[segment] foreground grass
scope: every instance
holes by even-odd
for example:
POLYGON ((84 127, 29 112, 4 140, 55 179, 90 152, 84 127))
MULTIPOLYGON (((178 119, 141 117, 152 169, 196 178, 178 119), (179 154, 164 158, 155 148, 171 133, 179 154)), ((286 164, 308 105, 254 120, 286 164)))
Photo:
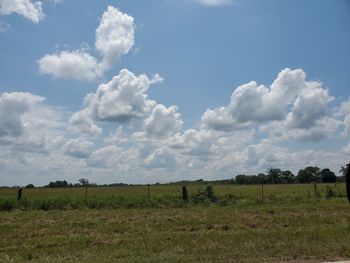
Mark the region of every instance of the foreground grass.
POLYGON ((10 212, 0 212, 0 262, 172 262, 270 262, 291 261, 314 262, 350 258, 350 207, 344 198, 338 198, 289 204, 265 202, 240 206, 232 204, 222 207, 218 205, 198 206, 191 205, 178 208, 99 209, 57 210, 47 211, 37 210, 22 211, 17 209, 10 212))

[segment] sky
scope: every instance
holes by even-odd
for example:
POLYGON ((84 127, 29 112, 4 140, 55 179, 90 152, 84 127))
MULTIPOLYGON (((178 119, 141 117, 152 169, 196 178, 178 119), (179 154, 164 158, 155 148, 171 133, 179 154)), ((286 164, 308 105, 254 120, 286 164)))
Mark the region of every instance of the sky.
POLYGON ((65 180, 75 183, 82 177, 96 183, 148 183, 203 179, 212 180, 231 178, 239 174, 253 174, 264 172, 270 167, 297 172, 307 166, 329 168, 336 173, 350 160, 350 2, 346 0, 265 0, 150 0, 146 1, 126 0, 0 0, 0 185, 44 185, 56 180, 65 180))

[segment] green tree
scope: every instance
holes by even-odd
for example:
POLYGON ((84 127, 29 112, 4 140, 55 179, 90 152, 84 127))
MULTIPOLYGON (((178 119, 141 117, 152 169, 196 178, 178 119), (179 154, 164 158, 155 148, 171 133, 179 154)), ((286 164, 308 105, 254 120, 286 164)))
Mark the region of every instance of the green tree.
POLYGON ((267 172, 266 179, 267 183, 273 184, 277 184, 282 183, 281 174, 282 173, 281 169, 275 168, 269 168, 267 172))
POLYGON ((287 170, 286 171, 282 171, 281 176, 281 180, 285 183, 290 184, 295 182, 295 177, 293 173, 291 171, 287 170))
POLYGON ((306 183, 317 182, 321 181, 321 179, 320 168, 311 166, 309 166, 304 169, 299 170, 297 177, 297 181, 300 183, 306 183))
POLYGON ((325 183, 332 183, 336 182, 336 177, 335 173, 330 170, 331 169, 326 168, 322 170, 321 173, 322 182, 325 183))
POLYGON ((81 178, 83 179, 79 179, 79 181, 80 185, 84 186, 88 186, 89 184, 89 180, 85 178, 81 178))

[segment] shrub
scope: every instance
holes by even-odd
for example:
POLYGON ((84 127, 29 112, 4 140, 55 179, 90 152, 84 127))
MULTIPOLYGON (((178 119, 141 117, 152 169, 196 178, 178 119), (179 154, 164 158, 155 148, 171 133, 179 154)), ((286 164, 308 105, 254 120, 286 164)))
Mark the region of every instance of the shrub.
POLYGON ((10 211, 16 207, 16 203, 15 200, 6 198, 7 199, 0 199, 0 211, 10 211))
POLYGON ((199 188, 197 193, 196 194, 192 196, 192 201, 195 203, 201 203, 216 202, 217 200, 217 198, 214 193, 213 189, 210 185, 205 188, 206 189, 200 188, 199 188))
POLYGON ((330 199, 334 197, 336 197, 336 193, 335 192, 332 188, 333 187, 327 186, 326 185, 326 190, 325 197, 326 199, 330 199))

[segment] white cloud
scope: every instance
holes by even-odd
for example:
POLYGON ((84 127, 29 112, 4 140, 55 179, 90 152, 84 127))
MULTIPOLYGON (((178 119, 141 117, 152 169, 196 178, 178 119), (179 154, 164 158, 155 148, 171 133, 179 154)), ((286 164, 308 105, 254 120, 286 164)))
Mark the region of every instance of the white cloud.
POLYGON ((165 106, 149 98, 148 89, 163 79, 158 75, 150 77, 143 74, 137 75, 124 68, 111 80, 98 86, 95 92, 87 94, 82 109, 74 114, 44 104, 44 98, 27 93, 5 93, 0 95, 0 170, 4 176, 0 178, 0 185, 15 182, 22 182, 47 184, 51 180, 64 179, 73 182, 83 177, 102 183, 123 182, 135 183, 162 182, 186 179, 211 179, 230 178, 237 174, 252 174, 265 171, 271 166, 290 170, 294 172, 309 165, 316 165, 322 168, 327 166, 336 172, 346 162, 350 152, 347 138, 341 137, 342 128, 349 124, 347 102, 342 103, 338 108, 331 108, 330 102, 334 99, 319 82, 306 81, 303 70, 283 70, 269 88, 252 82, 241 86, 233 92, 229 105, 206 111, 202 117, 202 124, 198 128, 182 129, 183 122, 176 106, 165 106), (326 139, 316 145, 312 143, 296 143, 292 140, 314 142, 322 139, 326 139), (256 104, 258 109, 251 107, 248 102, 256 104), (68 122, 71 129, 67 129, 68 122), (289 147, 292 142, 293 148, 289 147))
POLYGON ((85 99, 85 107, 80 111, 73 115, 70 122, 73 128, 82 132, 92 130, 97 131, 95 121, 106 121, 120 123, 124 123, 134 119, 139 120, 145 119, 156 105, 155 101, 149 99, 146 92, 149 86, 163 80, 157 73, 152 79, 143 74, 138 76, 126 69, 122 69, 117 76, 113 77, 112 81, 100 85, 95 93, 88 94, 85 99))
POLYGON ((89 157, 92 151, 92 149, 94 145, 94 143, 85 139, 85 138, 80 137, 78 138, 69 140, 65 145, 65 153, 68 155, 79 158, 85 158, 89 157))
POLYGON ((29 93, 15 92, 10 93, 4 93, 0 95, 0 136, 18 136, 22 134, 24 125, 22 119, 23 115, 32 108, 35 104, 43 102, 45 99, 42 97, 36 96, 29 93))
POLYGON ((314 87, 310 88, 304 89, 294 102, 293 107, 291 111, 288 115, 286 121, 287 126, 291 128, 309 128, 315 125, 315 122, 326 115, 328 110, 328 103, 332 101, 333 97, 329 96, 328 90, 318 87, 314 87))
POLYGON ((16 13, 30 20, 34 23, 39 23, 40 20, 44 19, 45 16, 42 10, 42 2, 40 1, 33 2, 32 0, 0 0, 0 14, 4 15, 8 15, 14 13, 16 13))
POLYGON ((349 99, 341 103, 340 107, 337 110, 335 114, 336 117, 343 118, 343 124, 344 128, 343 135, 348 136, 346 135, 350 134, 350 98, 347 98, 349 99))
POLYGON ((165 168, 169 169, 175 167, 176 165, 176 161, 173 155, 165 150, 163 149, 159 149, 155 151, 149 156, 149 157, 144 160, 145 166, 149 168, 165 168))
POLYGON ((76 132, 93 136, 97 136, 102 134, 102 129, 95 124, 94 121, 91 116, 92 113, 91 113, 90 109, 86 108, 86 109, 80 111, 73 114, 70 119, 69 121, 69 125, 72 130, 76 132))
POLYGON ((120 148, 114 145, 109 145, 111 146, 106 146, 96 150, 92 153, 90 157, 87 161, 87 164, 90 166, 100 168, 111 168, 115 166, 122 157, 123 155, 123 150, 120 148))
POLYGON ((213 110, 208 109, 202 116, 202 128, 207 129, 229 132, 235 130, 252 127, 256 125, 264 124, 260 130, 266 132, 274 133, 275 136, 280 133, 279 137, 286 137, 287 133, 292 138, 296 138, 302 140, 317 140, 335 133, 339 125, 338 121, 327 117, 330 113, 329 103, 335 98, 330 96, 328 90, 322 86, 320 82, 306 80, 306 75, 302 69, 292 70, 287 68, 281 71, 270 87, 259 85, 254 81, 240 86, 232 93, 230 104, 225 107, 220 107, 213 110))
POLYGON ((95 45, 96 49, 102 58, 100 60, 92 56, 86 49, 71 51, 61 51, 57 53, 46 55, 40 59, 38 61, 40 73, 44 74, 48 74, 58 78, 79 80, 84 81, 92 81, 100 79, 106 71, 107 71, 119 60, 121 56, 128 53, 134 44, 134 21, 133 17, 121 12, 115 7, 109 6, 102 16, 100 23, 96 31, 96 38, 95 45))
POLYGON ((123 55, 128 53, 134 44, 134 21, 133 17, 121 12, 116 8, 109 6, 104 13, 100 22, 100 24, 96 30, 96 41, 95 45, 102 57, 101 70, 103 72, 107 70, 123 55))
POLYGON ((90 81, 94 80, 100 77, 100 73, 98 70, 98 65, 96 59, 89 54, 84 51, 75 51, 70 52, 66 51, 62 51, 56 54, 46 55, 38 61, 41 74, 50 74, 57 78, 70 79, 90 81))
POLYGON ((234 1, 232 0, 193 0, 196 2, 202 5, 209 6, 215 6, 228 5, 233 4, 234 1))
POLYGON ((165 137, 172 135, 180 130, 183 124, 183 122, 180 117, 180 115, 177 111, 179 107, 173 106, 166 108, 163 104, 158 104, 153 110, 150 117, 145 120, 145 126, 147 134, 160 138, 165 137))
POLYGON ((344 121, 345 130, 345 134, 350 134, 350 114, 349 114, 345 116, 344 121))
POLYGON ((348 155, 350 155, 350 143, 348 144, 342 148, 343 152, 348 155))

